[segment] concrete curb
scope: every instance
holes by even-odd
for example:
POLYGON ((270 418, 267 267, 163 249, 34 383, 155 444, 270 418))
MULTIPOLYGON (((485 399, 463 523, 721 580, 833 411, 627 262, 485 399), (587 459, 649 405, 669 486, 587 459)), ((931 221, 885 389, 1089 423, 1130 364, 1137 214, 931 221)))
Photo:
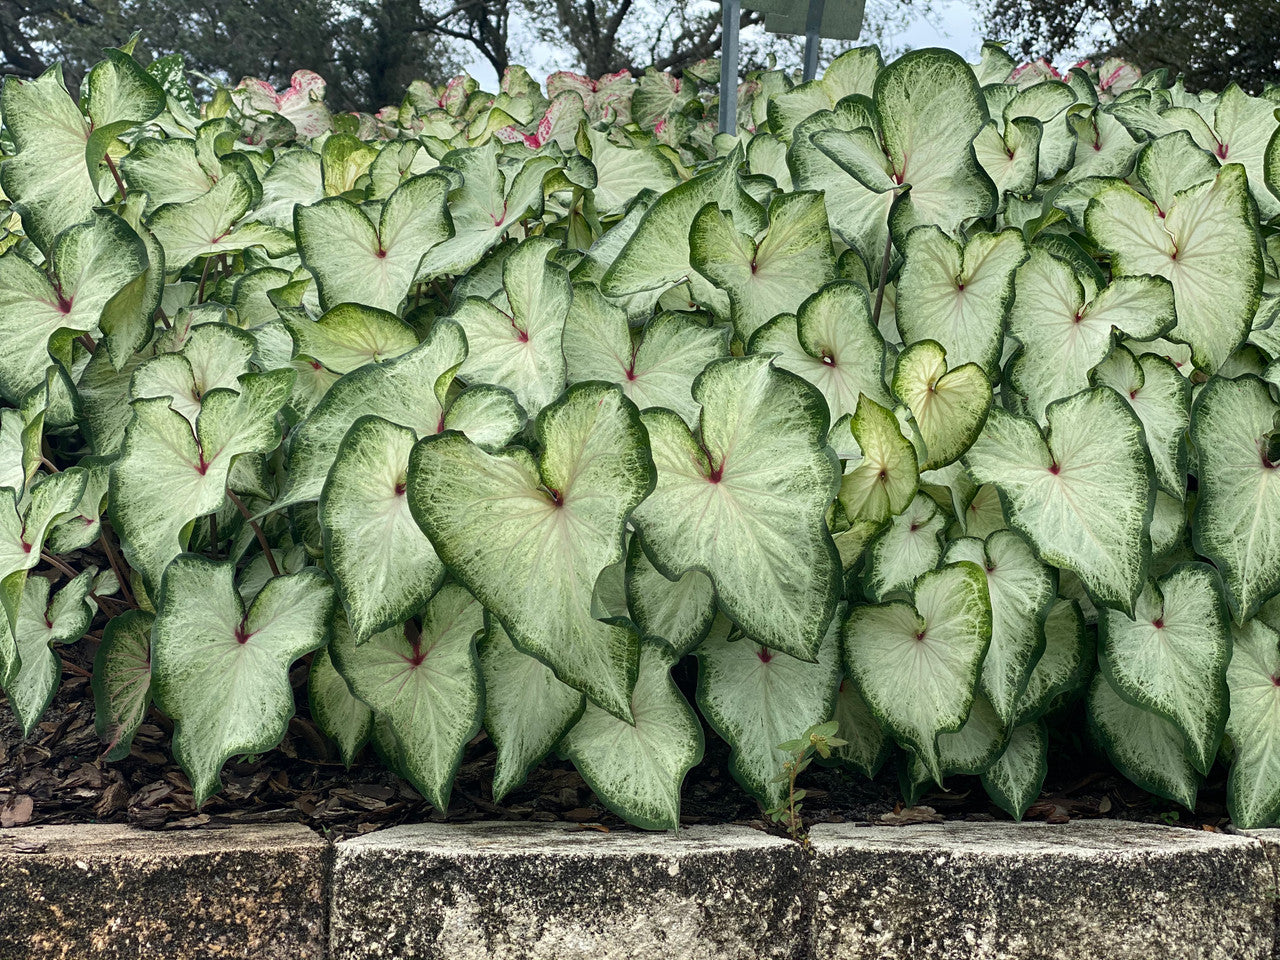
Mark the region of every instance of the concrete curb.
POLYGON ((678 834, 602 833, 565 824, 501 823, 407 825, 332 844, 296 824, 158 833, 104 825, 0 830, 0 959, 225 960, 656 960, 1121 960, 1249 960, 1276 957, 1280 830, 1233 836, 1117 821, 1078 821, 1067 825, 950 822, 897 828, 836 825, 814 827, 812 858, 788 841, 738 826, 694 827, 678 834))

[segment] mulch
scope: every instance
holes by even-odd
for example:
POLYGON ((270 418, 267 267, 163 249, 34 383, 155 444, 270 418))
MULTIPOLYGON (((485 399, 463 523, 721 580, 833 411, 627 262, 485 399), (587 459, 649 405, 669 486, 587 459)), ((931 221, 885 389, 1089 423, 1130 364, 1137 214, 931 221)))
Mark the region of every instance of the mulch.
MULTIPOLYGON (((532 773, 527 783, 496 804, 491 797, 495 747, 482 733, 468 745, 447 813, 439 812, 365 750, 348 771, 308 714, 305 692, 306 664, 300 661, 291 674, 299 708, 280 747, 264 755, 230 761, 223 770, 224 790, 196 810, 189 784, 169 752, 169 723, 153 709, 126 759, 109 764, 101 758, 104 746, 95 732, 93 699, 88 676, 96 644, 89 638, 63 649, 64 680, 47 714, 25 742, 6 702, 0 697, 0 826, 124 822, 143 829, 176 830, 247 823, 300 822, 327 836, 341 838, 403 823, 492 820, 562 822, 574 829, 632 830, 601 803, 570 764, 551 757, 532 773)), ((1218 831, 1227 825, 1224 772, 1215 767, 1193 816, 1131 784, 1071 737, 1055 737, 1049 780, 1025 819, 1062 823, 1073 819, 1107 817, 1176 824, 1218 831)), ((976 777, 950 777, 947 791, 930 793, 915 807, 903 808, 892 762, 874 781, 837 769, 813 767, 801 778, 806 824, 853 821, 891 825, 948 820, 1010 820, 1008 815, 990 802, 976 777)), ((685 779, 681 819, 684 824, 735 823, 783 834, 729 775, 727 745, 708 730, 706 757, 685 779)), ((680 665, 676 678, 690 695, 692 670, 680 665)), ((1083 729, 1082 717, 1065 719, 1063 729, 1083 729)))

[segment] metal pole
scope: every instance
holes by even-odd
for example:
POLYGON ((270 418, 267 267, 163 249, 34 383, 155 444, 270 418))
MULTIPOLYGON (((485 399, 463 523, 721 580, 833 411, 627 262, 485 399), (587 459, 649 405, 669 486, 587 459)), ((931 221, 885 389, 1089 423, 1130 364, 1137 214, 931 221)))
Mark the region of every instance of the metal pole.
MULTIPOLYGON (((737 134, 736 116, 739 54, 739 28, 741 0, 722 0, 722 41, 719 110, 719 132, 737 134)), ((824 0, 810 0, 820 3, 824 0)))
POLYGON ((825 0, 810 0, 806 20, 806 33, 803 69, 803 81, 813 80, 816 76, 817 64, 820 45, 820 31, 825 4, 825 0))

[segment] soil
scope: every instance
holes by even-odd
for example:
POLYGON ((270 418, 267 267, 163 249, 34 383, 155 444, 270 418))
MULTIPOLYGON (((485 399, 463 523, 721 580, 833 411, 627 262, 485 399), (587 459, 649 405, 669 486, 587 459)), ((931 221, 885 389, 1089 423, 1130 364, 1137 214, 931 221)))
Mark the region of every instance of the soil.
MULTIPOLYGON (((25 741, 7 703, 0 697, 0 826, 79 823, 128 823, 141 828, 164 830, 225 826, 236 823, 299 821, 328 836, 344 837, 402 823, 489 820, 560 821, 602 831, 632 828, 607 810, 569 763, 550 757, 500 804, 491 801, 494 745, 482 734, 468 745, 447 813, 436 810, 410 786, 386 769, 367 747, 350 770, 338 762, 336 752, 309 717, 305 692, 306 662, 296 665, 292 674, 298 710, 280 747, 264 755, 230 761, 223 770, 224 789, 197 811, 187 779, 170 755, 168 722, 154 710, 135 738, 130 757, 110 764, 101 759, 104 746, 95 732, 93 699, 88 676, 96 646, 92 637, 60 650, 64 663, 62 687, 36 730, 25 741)), ((1178 824, 1218 831, 1227 826, 1224 771, 1216 767, 1201 792, 1195 816, 1132 785, 1073 737, 1052 732, 1050 771, 1044 790, 1025 818, 1063 824, 1071 819, 1106 817, 1178 824)), ((928 793, 916 807, 903 808, 892 761, 874 781, 839 769, 813 767, 801 778, 806 823, 854 821, 899 824, 949 820, 1009 820, 1010 816, 990 802, 976 777, 949 777, 947 792, 928 793)), ((734 823, 782 833, 729 775, 727 745, 708 730, 706 756, 685 780, 681 818, 683 824, 734 823)), ((692 668, 677 667, 677 681, 692 695, 692 668)), ((1066 716, 1059 725, 1065 730, 1084 730, 1083 716, 1066 716)))

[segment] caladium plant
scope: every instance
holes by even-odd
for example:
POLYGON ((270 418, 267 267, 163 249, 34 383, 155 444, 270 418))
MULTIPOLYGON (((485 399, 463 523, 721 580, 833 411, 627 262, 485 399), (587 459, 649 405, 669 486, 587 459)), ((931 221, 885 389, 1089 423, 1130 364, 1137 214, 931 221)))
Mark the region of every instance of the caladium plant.
POLYGON ((283 94, 251 79, 201 105, 173 56, 147 64, 131 44, 92 69, 77 103, 58 72, 3 83, 0 149, 0 685, 24 730, 34 729, 60 682, 62 648, 90 637, 98 726, 107 760, 121 759, 151 709, 173 721, 173 749, 201 803, 218 790, 224 761, 278 744, 300 699, 288 679, 306 674, 309 713, 348 765, 369 746, 441 810, 467 747, 483 729, 495 752, 492 797, 501 802, 553 752, 575 764, 605 806, 646 829, 678 826, 682 783, 713 733, 729 742, 731 775, 767 810, 787 802, 786 743, 835 721, 830 763, 872 777, 893 757, 908 801, 956 776, 977 776, 994 803, 1020 818, 1042 789, 1055 729, 1082 708, 1099 751, 1139 785, 1189 807, 1215 763, 1227 763, 1230 815, 1244 828, 1280 819, 1280 141, 1273 101, 1229 90, 1195 95, 1117 62, 1096 75, 1018 67, 995 45, 973 66, 947 50, 916 51, 886 65, 874 47, 848 51, 808 84, 775 70, 747 77, 734 134, 714 137, 714 71, 550 77, 545 91, 514 66, 493 95, 469 77, 411 85, 402 103, 343 118, 325 108, 323 79, 303 70, 283 94))

